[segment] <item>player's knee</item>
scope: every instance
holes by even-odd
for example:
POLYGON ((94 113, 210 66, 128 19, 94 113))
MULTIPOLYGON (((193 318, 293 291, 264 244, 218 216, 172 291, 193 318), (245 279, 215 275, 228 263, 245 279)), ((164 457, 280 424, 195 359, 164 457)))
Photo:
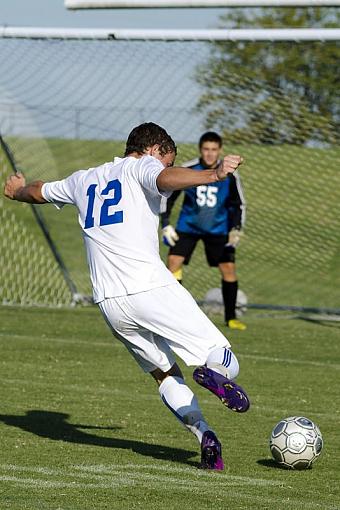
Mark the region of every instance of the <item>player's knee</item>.
POLYGON ((231 380, 235 379, 239 373, 239 364, 237 359, 234 353, 230 349, 222 348, 218 348, 211 352, 208 356, 206 363, 207 367, 225 376, 231 380))
POLYGON ((221 273, 224 280, 229 281, 235 281, 236 279, 236 267, 234 263, 226 263, 220 264, 219 268, 221 273))

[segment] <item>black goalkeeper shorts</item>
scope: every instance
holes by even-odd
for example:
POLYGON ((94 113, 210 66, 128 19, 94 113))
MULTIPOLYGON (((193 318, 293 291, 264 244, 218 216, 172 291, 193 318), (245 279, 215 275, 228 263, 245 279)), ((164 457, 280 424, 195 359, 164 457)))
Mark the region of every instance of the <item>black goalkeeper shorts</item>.
POLYGON ((235 248, 230 246, 226 246, 228 236, 222 235, 198 235, 185 233, 177 231, 179 238, 174 247, 170 247, 169 254, 172 255, 177 255, 185 257, 184 264, 188 264, 194 251, 198 241, 201 240, 204 244, 206 258, 210 267, 217 267, 220 263, 229 262, 235 262, 235 248))

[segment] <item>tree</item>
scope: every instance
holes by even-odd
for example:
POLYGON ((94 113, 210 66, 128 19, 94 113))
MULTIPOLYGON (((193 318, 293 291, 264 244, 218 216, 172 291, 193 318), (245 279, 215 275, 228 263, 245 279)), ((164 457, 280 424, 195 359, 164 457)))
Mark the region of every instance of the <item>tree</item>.
MULTIPOLYGON (((205 90, 198 103, 198 109, 206 114, 206 127, 211 128, 215 126, 231 140, 264 143, 305 143, 310 142, 335 143, 339 141, 339 77, 340 46, 338 41, 316 42, 235 42, 215 41, 210 44, 210 59, 197 71, 197 80, 205 90)), ((221 27, 232 28, 276 28, 335 27, 340 19, 339 9, 333 8, 292 8, 283 7, 266 9, 231 9, 229 14, 221 18, 221 27)))

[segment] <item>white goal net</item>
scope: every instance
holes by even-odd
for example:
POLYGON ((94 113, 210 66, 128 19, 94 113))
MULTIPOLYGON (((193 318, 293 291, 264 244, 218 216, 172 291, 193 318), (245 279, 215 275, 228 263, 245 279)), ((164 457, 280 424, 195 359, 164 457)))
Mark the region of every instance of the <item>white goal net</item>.
MULTIPOLYGON (((264 65, 263 72, 253 73, 247 52, 248 43, 238 44, 239 56, 244 52, 243 65, 230 57, 234 43, 226 41, 84 40, 17 38, 0 38, 0 132, 12 154, 16 167, 24 172, 28 179, 56 180, 76 170, 100 164, 122 154, 126 137, 133 127, 145 121, 152 121, 165 127, 179 145, 177 164, 197 157, 197 140, 206 129, 217 130, 224 138, 224 152, 240 153, 246 158, 241 174, 247 205, 247 219, 244 238, 236 251, 239 283, 251 304, 329 309, 340 309, 340 233, 339 110, 333 95, 334 84, 326 69, 309 71, 321 73, 319 88, 311 78, 296 83, 297 76, 286 73, 275 82, 266 70, 271 62, 257 61, 258 68, 264 65)), ((66 304, 72 302, 72 292, 87 296, 91 292, 82 244, 75 211, 67 207, 60 213, 51 205, 40 207, 49 234, 67 270, 74 287, 68 284, 41 230, 36 225, 29 206, 18 207, 2 198, 0 202, 0 252, 5 263, 0 270, 0 302, 34 304, 66 304), (6 268, 11 266, 11 283, 6 268)), ((200 245, 190 264, 184 271, 184 283, 198 300, 203 299, 208 290, 219 285, 219 273, 207 266, 203 250, 200 245)), ((282 45, 278 55, 281 65, 285 65, 284 56, 311 51, 332 63, 339 50, 335 41, 328 43, 266 43, 282 45)), ((1 157, 1 182, 12 169, 4 152, 1 157)), ((174 226, 181 202, 180 198, 171 216, 174 226)), ((266 55, 265 43, 261 43, 261 57, 266 55)), ((166 258, 167 249, 161 245, 162 257, 166 258)))

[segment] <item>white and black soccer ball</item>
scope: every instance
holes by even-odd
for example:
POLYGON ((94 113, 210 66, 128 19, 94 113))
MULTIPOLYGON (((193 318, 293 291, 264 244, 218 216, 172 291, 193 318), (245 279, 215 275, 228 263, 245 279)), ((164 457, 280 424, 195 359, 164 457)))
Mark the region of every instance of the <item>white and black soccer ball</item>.
POLYGON ((246 313, 247 309, 248 301, 247 294, 246 296, 245 292, 240 289, 239 288, 237 292, 236 307, 236 316, 239 317, 246 313))
MULTIPOLYGON (((213 313, 223 313, 223 298, 222 291, 221 287, 217 288, 213 288, 209 289, 205 295, 203 300, 203 304, 213 313)), ((247 311, 248 300, 247 296, 244 291, 239 288, 237 292, 236 305, 236 315, 238 319, 247 311)))
POLYGON ((275 461, 279 464, 289 469, 309 469, 314 461, 320 456, 323 446, 323 441, 321 433, 316 424, 306 417, 296 416, 286 418, 282 420, 273 428, 270 439, 270 450, 275 461))

